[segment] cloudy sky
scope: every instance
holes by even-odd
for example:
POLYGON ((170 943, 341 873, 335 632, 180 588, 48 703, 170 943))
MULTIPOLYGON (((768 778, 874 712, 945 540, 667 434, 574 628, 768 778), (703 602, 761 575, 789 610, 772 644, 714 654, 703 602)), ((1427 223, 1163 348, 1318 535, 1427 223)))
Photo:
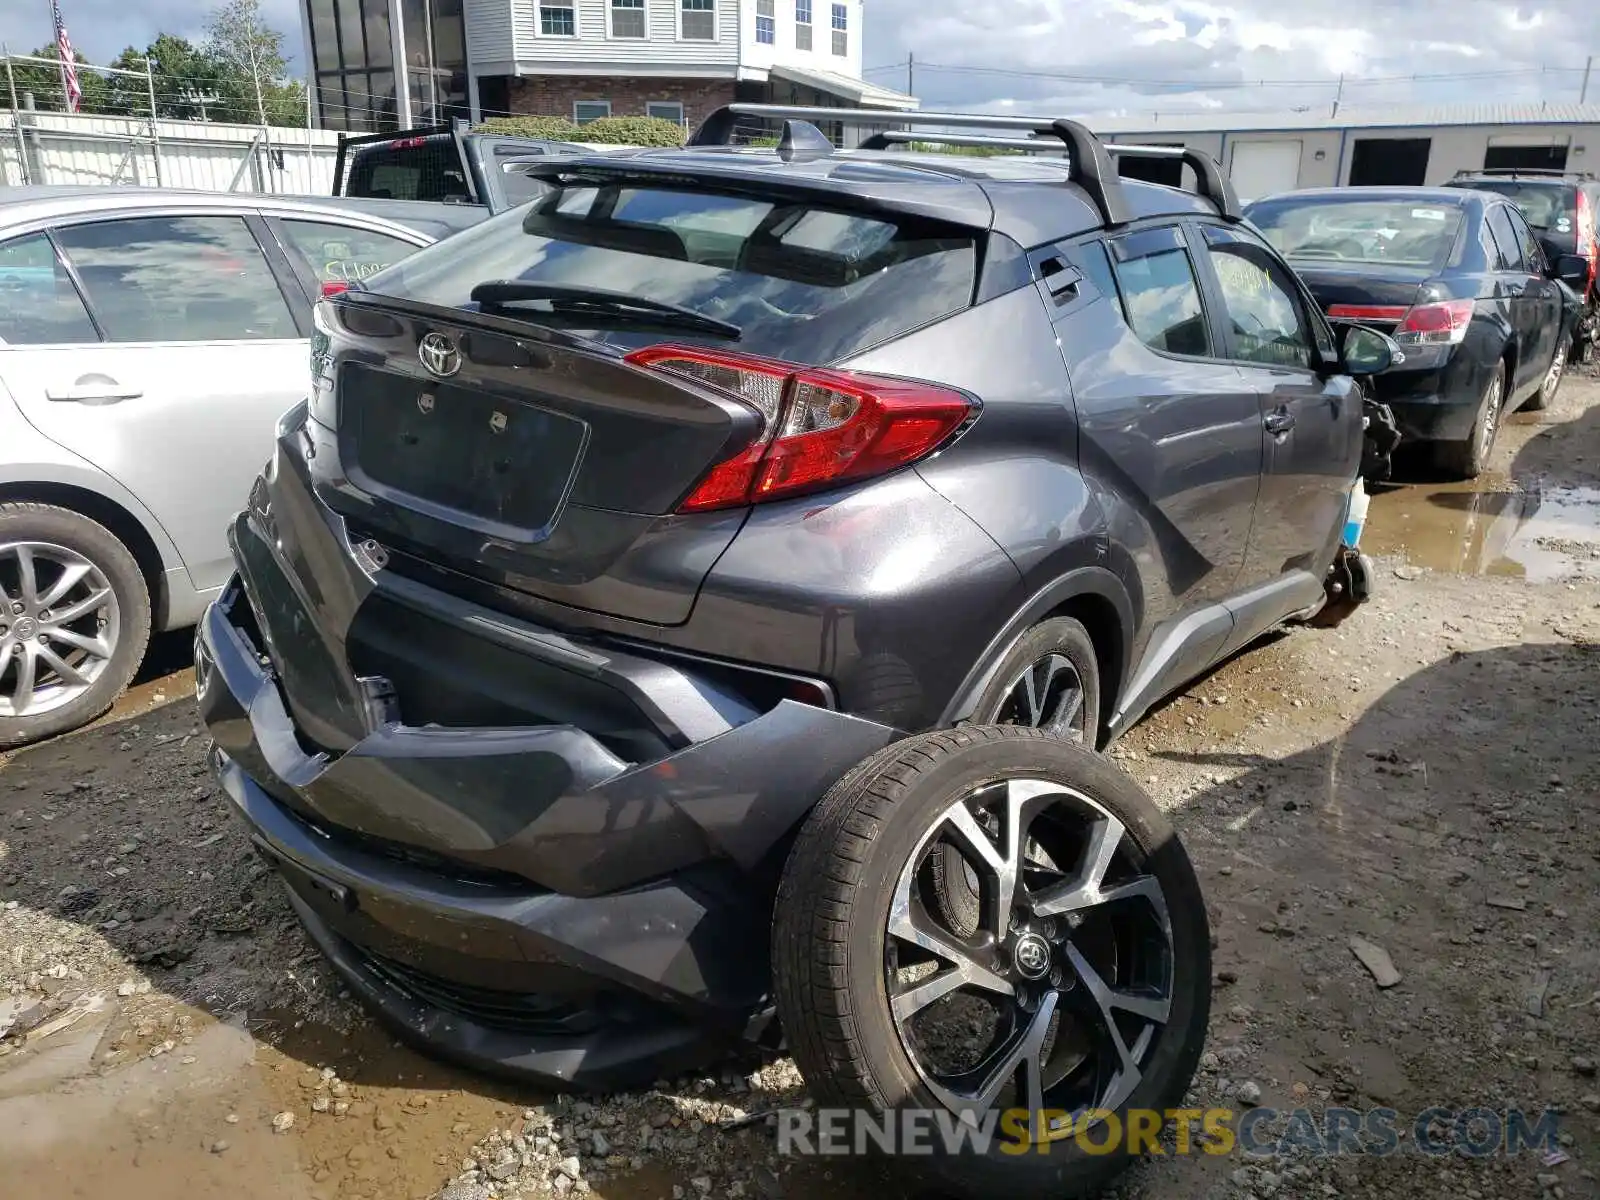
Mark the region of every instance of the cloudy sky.
MULTIPOLYGON (((1343 73, 1345 104, 1495 100, 1577 100, 1586 54, 1600 52, 1600 5, 1591 0, 1234 0, 1226 2, 1143 3, 1125 0, 866 0, 866 61, 872 81, 904 89, 908 53, 917 59, 916 90, 929 108, 1004 106, 1078 113, 1134 113, 1207 109, 1271 111, 1330 102, 1343 73)), ((210 0, 60 0, 75 45, 93 61, 105 62, 129 43, 143 46, 158 29, 197 37, 210 0)), ((5 0, 0 5, 0 35, 14 51, 50 40, 49 0, 5 0)), ((268 14, 288 35, 286 45, 297 58, 301 44, 295 0, 263 0, 268 14)), ((1589 96, 1600 101, 1599 66, 1589 96)))

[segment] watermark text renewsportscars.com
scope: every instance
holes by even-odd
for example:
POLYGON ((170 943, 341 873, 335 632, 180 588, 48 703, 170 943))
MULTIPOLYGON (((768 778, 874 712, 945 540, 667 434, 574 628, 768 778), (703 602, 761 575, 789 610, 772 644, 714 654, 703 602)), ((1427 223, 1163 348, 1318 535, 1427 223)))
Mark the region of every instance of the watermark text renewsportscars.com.
POLYGON ((1208 1155, 1343 1155, 1386 1156, 1399 1153, 1480 1158, 1557 1150, 1559 1114, 1549 1110, 1432 1107, 1405 1118, 1396 1109, 1329 1108, 1319 1113, 1303 1108, 1285 1110, 1261 1107, 1238 1110, 1228 1108, 1067 1112, 1044 1109, 1033 1122, 1027 1109, 993 1110, 968 1119, 946 1110, 901 1110, 881 1115, 845 1109, 791 1109, 778 1112, 777 1150, 784 1155, 849 1156, 873 1152, 912 1156, 956 1153, 1049 1154, 1076 1150, 1091 1154, 1208 1155))

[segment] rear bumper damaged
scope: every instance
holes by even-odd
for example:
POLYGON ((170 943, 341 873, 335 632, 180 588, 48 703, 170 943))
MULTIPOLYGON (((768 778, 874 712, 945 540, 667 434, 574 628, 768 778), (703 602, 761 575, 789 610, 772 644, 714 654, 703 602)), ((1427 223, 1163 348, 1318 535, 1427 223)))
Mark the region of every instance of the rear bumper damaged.
POLYGON ((197 691, 222 783, 257 846, 278 868, 310 933, 353 988, 406 1033, 469 1063, 571 1086, 612 1088, 680 1069, 745 1033, 767 1007, 770 909, 779 857, 790 833, 840 774, 897 736, 889 727, 786 700, 765 711, 687 667, 560 636, 375 569, 312 490, 298 455, 282 446, 231 532, 239 574, 205 615, 196 638, 197 691), (520 668, 550 690, 552 711, 597 713, 590 730, 571 722, 462 728, 404 724, 408 696, 350 666, 354 646, 382 639, 384 614, 402 613, 419 657, 440 641, 520 668))

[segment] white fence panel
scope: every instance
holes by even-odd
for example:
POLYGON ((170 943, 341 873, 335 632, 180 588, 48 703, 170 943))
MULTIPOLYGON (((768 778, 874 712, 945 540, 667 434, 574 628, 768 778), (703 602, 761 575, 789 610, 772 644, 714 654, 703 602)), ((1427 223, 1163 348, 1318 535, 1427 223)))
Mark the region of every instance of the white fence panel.
POLYGON ((229 190, 291 194, 328 194, 332 187, 338 134, 330 131, 193 122, 157 121, 152 138, 151 122, 139 119, 32 112, 0 112, 0 184, 153 185, 221 191, 229 190))

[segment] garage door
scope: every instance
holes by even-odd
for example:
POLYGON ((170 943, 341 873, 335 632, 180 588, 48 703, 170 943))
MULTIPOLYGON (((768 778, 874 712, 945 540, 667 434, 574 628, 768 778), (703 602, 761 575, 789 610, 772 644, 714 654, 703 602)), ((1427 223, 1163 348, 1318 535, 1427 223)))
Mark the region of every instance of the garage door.
POLYGON ((1243 141, 1233 144, 1229 171, 1231 179, 1241 201, 1248 202, 1275 193, 1297 188, 1302 154, 1302 142, 1298 140, 1276 141, 1243 141))

